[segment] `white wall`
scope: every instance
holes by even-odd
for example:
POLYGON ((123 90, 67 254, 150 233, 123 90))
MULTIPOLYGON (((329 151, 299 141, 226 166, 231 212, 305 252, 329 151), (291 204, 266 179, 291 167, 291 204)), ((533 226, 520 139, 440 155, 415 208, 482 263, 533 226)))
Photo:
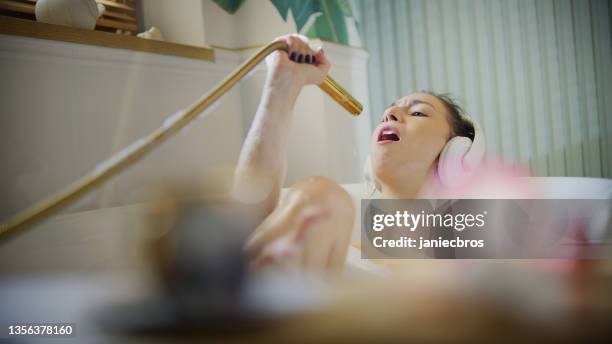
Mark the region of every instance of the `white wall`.
POLYGON ((211 0, 203 0, 202 5, 203 7, 205 32, 209 33, 207 36, 207 44, 219 47, 240 49, 263 45, 281 35, 295 32, 296 26, 291 14, 289 14, 287 22, 283 20, 270 0, 253 0, 245 1, 239 9, 232 15, 229 14, 211 0))
MULTIPOLYGON (((0 160, 2 164, 0 171, 0 218, 4 218, 68 184, 91 170, 100 162, 127 145, 161 125, 170 114, 189 105, 227 75, 240 62, 236 54, 217 54, 217 60, 213 62, 37 39, 0 35, 0 71, 3 87, 0 97, 2 107, 0 131, 0 160)), ((166 181, 183 180, 197 185, 214 168, 232 164, 237 158, 241 144, 243 128, 240 101, 240 89, 230 92, 210 116, 196 122, 136 165, 80 203, 75 209, 87 209, 141 201, 140 192, 147 186, 166 181)))
POLYGON ((205 46, 207 42, 205 33, 203 7, 210 1, 204 0, 182 0, 178 1, 156 0, 142 0, 141 5, 143 22, 145 30, 153 26, 157 27, 162 33, 164 40, 171 42, 196 46, 205 46))
POLYGON ((267 44, 275 38, 281 35, 296 32, 296 26, 291 13, 288 14, 287 22, 283 21, 280 15, 270 0, 250 0, 244 2, 235 15, 236 33, 237 31, 236 41, 237 47, 246 47, 267 44))
POLYGON ((211 46, 217 46, 231 48, 237 48, 236 39, 236 31, 235 16, 231 15, 226 12, 219 6, 211 0, 202 0, 204 24, 204 31, 211 33, 205 38, 207 39, 206 43, 211 46))

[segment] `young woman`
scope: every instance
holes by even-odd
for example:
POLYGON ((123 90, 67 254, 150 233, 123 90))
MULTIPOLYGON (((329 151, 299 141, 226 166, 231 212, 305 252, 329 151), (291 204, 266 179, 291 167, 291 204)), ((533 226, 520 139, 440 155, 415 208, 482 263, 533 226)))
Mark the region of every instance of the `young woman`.
MULTIPOLYGON (((286 41, 290 47, 288 52, 277 51, 267 58, 268 72, 261 101, 244 144, 235 173, 233 195, 238 201, 256 205, 259 212, 258 225, 247 244, 247 250, 252 255, 255 266, 270 265, 291 267, 298 266, 311 270, 338 271, 343 267, 350 240, 355 211, 351 197, 336 183, 324 177, 312 177, 298 182, 279 200, 280 191, 284 181, 286 148, 293 106, 302 88, 307 85, 321 83, 331 67, 323 51, 310 49, 305 36, 287 35, 277 39, 286 41)), ((448 141, 457 135, 474 139, 474 129, 470 122, 462 118, 460 108, 446 97, 430 93, 414 93, 396 100, 383 114, 380 124, 373 133, 371 148, 371 167, 376 186, 384 198, 413 198, 436 194, 440 187, 437 175, 437 160, 448 141)))

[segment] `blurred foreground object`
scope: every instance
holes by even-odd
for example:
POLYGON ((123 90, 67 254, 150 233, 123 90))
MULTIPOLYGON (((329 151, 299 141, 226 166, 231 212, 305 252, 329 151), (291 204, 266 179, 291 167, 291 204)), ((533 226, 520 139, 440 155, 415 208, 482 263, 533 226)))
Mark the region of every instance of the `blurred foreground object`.
POLYGON ((209 340, 258 343, 294 341, 311 342, 467 342, 492 342, 502 338, 508 341, 569 342, 580 340, 602 340, 612 335, 612 261, 531 260, 401 260, 391 277, 364 274, 326 281, 304 274, 269 273, 249 274, 242 246, 249 229, 249 209, 222 198, 185 197, 181 192, 163 194, 145 215, 147 223, 142 239, 150 254, 151 274, 137 271, 115 274, 54 274, 0 279, 0 308, 14 310, 0 313, 0 324, 56 321, 76 324, 76 335, 72 342, 92 341, 129 343, 154 342, 200 342, 209 340))
POLYGON ((180 333, 196 331, 230 331, 278 320, 283 315, 300 313, 319 304, 317 288, 312 288, 307 275, 284 276, 272 273, 249 275, 247 258, 244 249, 246 238, 254 225, 250 207, 238 204, 224 197, 201 199, 186 198, 180 192, 176 194, 167 193, 154 204, 148 217, 148 226, 143 236, 143 243, 150 255, 150 265, 154 283, 151 296, 132 302, 115 304, 102 319, 103 327, 114 333, 134 334, 169 333, 180 333))

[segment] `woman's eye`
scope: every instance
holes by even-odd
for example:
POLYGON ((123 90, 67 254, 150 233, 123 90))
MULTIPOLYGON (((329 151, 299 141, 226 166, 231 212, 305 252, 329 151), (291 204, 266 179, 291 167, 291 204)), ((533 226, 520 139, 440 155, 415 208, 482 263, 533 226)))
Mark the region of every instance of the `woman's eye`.
POLYGON ((414 112, 410 115, 414 116, 425 117, 427 116, 423 113, 419 112, 414 112))

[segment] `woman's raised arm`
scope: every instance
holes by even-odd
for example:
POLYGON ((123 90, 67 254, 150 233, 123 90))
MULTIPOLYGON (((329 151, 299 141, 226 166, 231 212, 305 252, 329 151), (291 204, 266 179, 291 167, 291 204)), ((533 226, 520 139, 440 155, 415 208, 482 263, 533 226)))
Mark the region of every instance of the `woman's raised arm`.
POLYGON ((289 52, 275 51, 266 60, 268 69, 261 100, 242 148, 234 176, 232 195, 238 201, 258 206, 258 216, 261 221, 273 210, 278 201, 280 190, 284 182, 286 166, 286 150, 289 130, 294 104, 301 90, 305 85, 322 83, 330 68, 330 64, 321 50, 314 50, 309 47, 306 37, 298 35, 285 35, 276 40, 285 40, 289 46, 289 52))

